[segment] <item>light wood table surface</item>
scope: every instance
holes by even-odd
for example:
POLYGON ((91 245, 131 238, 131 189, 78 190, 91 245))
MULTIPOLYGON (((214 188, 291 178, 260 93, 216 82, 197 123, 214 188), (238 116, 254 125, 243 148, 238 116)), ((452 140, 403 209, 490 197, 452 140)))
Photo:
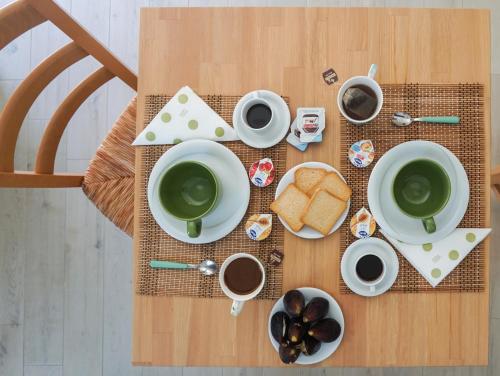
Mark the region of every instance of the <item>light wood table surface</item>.
MULTIPOLYGON (((287 167, 310 160, 327 162, 337 167, 347 151, 339 149, 339 115, 335 104, 338 85, 326 86, 320 74, 330 66, 336 70, 341 82, 353 75, 365 74, 371 62, 379 65, 377 80, 381 83, 442 83, 479 82, 485 85, 485 135, 490 140, 490 16, 487 10, 415 9, 245 8, 153 8, 141 10, 138 115, 137 131, 142 130, 145 98, 148 94, 174 94, 182 85, 189 85, 200 94, 240 95, 252 90, 265 88, 289 97, 292 117, 297 106, 321 106, 326 108, 327 122, 324 143, 303 153, 289 147, 287 167)), ((317 241, 302 240, 286 233, 283 290, 304 286, 314 286, 328 291, 340 302, 346 321, 344 339, 337 352, 320 365, 329 366, 485 365, 488 360, 489 263, 486 268, 486 291, 482 293, 390 293, 371 299, 339 293, 339 234, 317 241)), ((229 299, 205 299, 177 297, 151 297, 134 295, 132 363, 139 365, 203 366, 282 366, 279 357, 270 344, 267 333, 267 319, 274 301, 255 301, 248 303, 239 318, 229 316, 229 299)), ((489 209, 490 195, 487 189, 484 198, 489 209)), ((138 233, 137 203, 134 230, 138 233)), ((134 258, 136 264, 138 245, 136 241, 134 258)), ((141 169, 138 156, 135 170, 141 169)), ((490 161, 489 146, 485 158, 490 161)), ((490 222, 489 210, 485 221, 490 222)), ((485 168, 489 175, 489 161, 485 168)))

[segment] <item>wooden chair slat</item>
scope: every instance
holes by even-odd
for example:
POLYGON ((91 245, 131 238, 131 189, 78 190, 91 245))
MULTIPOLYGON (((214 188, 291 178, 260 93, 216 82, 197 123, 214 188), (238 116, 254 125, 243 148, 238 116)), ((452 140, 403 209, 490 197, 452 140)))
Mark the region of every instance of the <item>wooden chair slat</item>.
POLYGON ((40 24, 46 21, 48 19, 41 15, 33 8, 29 4, 27 0, 20 0, 15 2, 11 3, 0 9, 0 50, 13 40, 27 31, 40 24))
POLYGON ((17 171, 13 172, 0 172, 0 187, 7 188, 52 188, 75 187, 81 187, 84 178, 84 174, 67 174, 63 173, 55 174, 40 174, 30 171, 17 171))
POLYGON ((492 171, 491 176, 491 183, 493 184, 500 185, 500 166, 496 166, 492 171))
POLYGON ((35 173, 50 174, 54 172, 54 165, 58 146, 61 138, 68 123, 74 114, 84 101, 96 90, 101 86, 116 76, 104 67, 101 67, 74 88, 57 109, 48 124, 43 135, 37 154, 35 168, 35 173))
POLYGON ((20 84, 15 90, 8 100, 0 116, 0 149, 2 152, 0 155, 0 171, 9 172, 13 172, 13 166, 15 147, 18 135, 23 122, 34 101, 48 84, 58 75, 67 68, 89 54, 82 49, 74 42, 70 42, 40 63, 20 84))
POLYGON ((0 50, 17 37, 41 23, 48 21, 55 25, 73 41, 54 53, 37 66, 19 85, 7 101, 0 115, 0 187, 44 187, 81 186, 83 182, 83 174, 54 174, 54 164, 58 146, 65 128, 73 115, 89 95, 102 85, 114 77, 118 77, 132 89, 137 90, 137 76, 69 15, 53 0, 16 0, 0 9, 0 50), (79 84, 59 106, 49 122, 38 151, 34 172, 14 171, 14 157, 17 139, 23 122, 34 101, 53 79, 67 68, 88 55, 92 56, 104 66, 92 74, 79 84))
POLYGON ((498 200, 500 200, 500 166, 496 166, 492 171, 491 176, 491 185, 497 199, 498 200))
POLYGON ((43 16, 47 18, 62 31, 97 60, 110 71, 113 73, 134 90, 137 90, 137 76, 117 58, 100 43, 82 26, 51 0, 27 0, 33 8, 34 8, 43 16))

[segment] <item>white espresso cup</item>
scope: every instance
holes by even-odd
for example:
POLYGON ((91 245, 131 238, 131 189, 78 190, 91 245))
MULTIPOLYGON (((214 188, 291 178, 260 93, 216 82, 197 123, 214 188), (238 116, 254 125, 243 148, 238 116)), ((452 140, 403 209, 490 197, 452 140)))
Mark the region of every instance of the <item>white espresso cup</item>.
POLYGON ((383 103, 383 93, 381 88, 374 78, 376 74, 377 68, 377 64, 372 64, 370 68, 367 76, 355 76, 350 78, 344 82, 340 89, 338 93, 337 102, 340 113, 351 123, 358 125, 362 125, 371 121, 378 115, 382 107, 383 103), (354 119, 348 116, 345 111, 343 105, 343 98, 346 91, 350 88, 357 85, 363 85, 368 87, 375 93, 377 101, 377 106, 374 112, 369 118, 361 120, 354 119))
POLYGON ((241 112, 241 120, 243 125, 251 131, 258 133, 263 131, 267 129, 273 121, 274 115, 272 107, 270 102, 262 97, 258 90, 251 93, 251 98, 246 101, 243 105, 241 112), (248 122, 247 115, 250 108, 258 104, 262 104, 268 107, 271 112, 271 116, 267 124, 262 127, 258 128, 253 128, 248 122))
POLYGON ((265 280, 265 270, 262 264, 259 259, 250 254, 244 253, 238 253, 230 256, 224 261, 220 269, 219 274, 219 280, 220 286, 222 290, 226 296, 233 300, 230 312, 232 316, 238 316, 242 310, 245 302, 254 298, 260 293, 264 286, 265 280), (247 258, 251 259, 257 263, 261 271, 262 275, 262 279, 259 285, 255 290, 250 293, 246 295, 240 295, 236 293, 229 289, 225 282, 224 278, 225 272, 229 264, 235 260, 241 258, 247 258))
POLYGON ((378 278, 372 281, 369 281, 365 280, 358 275, 356 271, 354 273, 359 282, 369 288, 370 291, 373 292, 376 290, 376 286, 384 279, 386 272, 386 264, 383 258, 376 254, 374 253, 369 252, 361 254, 358 258, 357 257, 355 264, 354 262, 355 269, 357 265, 361 258, 371 255, 377 257, 381 262, 383 267, 382 272, 378 278))

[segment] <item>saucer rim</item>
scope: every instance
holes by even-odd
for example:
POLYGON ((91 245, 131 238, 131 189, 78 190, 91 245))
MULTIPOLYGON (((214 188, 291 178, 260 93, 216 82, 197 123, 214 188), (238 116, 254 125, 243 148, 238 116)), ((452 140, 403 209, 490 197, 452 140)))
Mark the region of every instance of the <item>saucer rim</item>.
POLYGON ((368 181, 367 194, 368 204, 377 224, 383 230, 390 236, 406 243, 413 244, 419 244, 430 243, 446 236, 458 227, 467 210, 470 198, 470 185, 467 174, 461 162, 449 149, 442 145, 432 141, 424 140, 412 140, 397 145, 392 148, 383 155, 378 160, 372 170, 368 181), (390 166, 386 166, 386 160, 395 153, 402 153, 407 148, 418 147, 419 144, 441 149, 447 154, 454 168, 454 171, 457 175, 457 180, 460 185, 459 190, 461 196, 465 195, 467 200, 459 199, 459 196, 455 199, 456 203, 464 202, 455 213, 460 213, 460 215, 455 215, 451 218, 454 225, 431 234, 421 235, 417 237, 410 234, 397 232, 390 223, 382 212, 379 194, 381 188, 374 185, 378 175, 383 175, 379 180, 384 178, 390 166))
MULTIPOLYGON (((240 98, 234 109, 232 118, 233 126, 241 142, 242 142, 251 147, 258 149, 265 149, 274 146, 283 140, 286 136, 290 127, 291 121, 291 117, 290 110, 287 104, 281 96, 273 91, 262 89, 258 89, 247 93, 240 98), (278 113, 282 115, 273 116, 273 121, 279 123, 283 120, 283 122, 287 126, 283 126, 280 132, 276 131, 276 136, 270 139, 265 138, 270 136, 270 131, 264 131, 257 136, 245 128, 241 123, 240 116, 243 104, 248 100, 253 93, 262 93, 263 98, 267 100, 279 107, 278 113), (284 119, 279 119, 283 116, 284 116, 284 119)), ((274 127, 270 126, 265 128, 271 129, 274 127)))
POLYGON ((358 295, 369 298, 381 295, 387 292, 394 284, 399 274, 399 267, 400 269, 399 260, 396 251, 388 241, 375 237, 364 238, 356 240, 347 247, 342 256, 340 268, 342 279, 348 288, 358 295), (388 285, 381 289, 371 292, 368 286, 360 288, 351 284, 352 280, 347 271, 347 259, 355 249, 362 245, 361 243, 374 243, 372 242, 378 243, 383 250, 387 253, 389 257, 393 259, 389 267, 393 269, 394 276, 390 276, 391 272, 387 271, 384 277, 378 285, 388 285))
POLYGON ((147 193, 148 207, 155 221, 164 232, 175 239, 190 244, 207 244, 223 238, 232 232, 242 220, 247 212, 250 199, 250 184, 246 170, 240 159, 227 147, 215 141, 203 139, 194 139, 185 141, 169 149, 158 159, 153 168, 148 179, 147 193), (161 205, 158 200, 154 198, 154 192, 157 182, 161 177, 165 169, 169 166, 177 163, 180 158, 194 154, 200 154, 197 147, 207 147, 213 150, 219 150, 217 158, 222 157, 219 153, 223 153, 230 157, 233 163, 239 162, 239 166, 235 170, 240 169, 241 182, 245 181, 247 183, 241 188, 245 188, 241 192, 244 196, 232 216, 233 220, 220 223, 213 227, 209 233, 202 234, 196 238, 191 238, 177 231, 173 231, 169 228, 168 224, 174 220, 180 221, 169 214, 165 215, 161 215, 160 210, 161 205), (173 159, 169 160, 172 155, 172 151, 179 153, 187 147, 187 151, 173 159), (219 229, 215 235, 213 233, 215 229, 219 229), (193 145, 194 143, 199 144, 199 146, 193 145))
MULTIPOLYGON (((345 331, 345 318, 341 307, 338 301, 333 296, 333 295, 324 290, 314 287, 309 287, 299 287, 295 289, 300 291, 305 295, 310 295, 313 297, 325 297, 329 302, 334 304, 330 306, 327 316, 336 319, 341 326, 341 334, 336 340, 330 343, 326 343, 322 344, 322 348, 329 346, 332 348, 327 350, 320 360, 316 361, 304 361, 304 359, 310 359, 321 352, 321 347, 319 352, 310 356, 306 356, 300 354, 295 364, 302 365, 306 365, 317 364, 322 362, 334 354, 338 349, 342 342, 345 331)), ((271 344, 277 353, 279 349, 279 345, 272 336, 270 325, 272 316, 277 312, 284 309, 283 302, 284 294, 281 297, 277 299, 270 311, 268 317, 268 336, 271 344)))

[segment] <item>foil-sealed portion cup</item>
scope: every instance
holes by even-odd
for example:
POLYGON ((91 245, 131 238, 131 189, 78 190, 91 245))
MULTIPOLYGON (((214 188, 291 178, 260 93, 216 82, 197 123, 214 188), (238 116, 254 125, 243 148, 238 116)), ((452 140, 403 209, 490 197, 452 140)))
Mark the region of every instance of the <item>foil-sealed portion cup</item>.
POLYGON ((265 187, 272 183, 274 179, 275 175, 275 170, 273 162, 270 158, 265 158, 260 160, 253 163, 249 170, 249 178, 253 184, 259 187, 265 187))
POLYGON ((306 143, 315 142, 316 137, 321 134, 325 128, 325 108, 297 108, 297 115, 296 119, 297 123, 296 125, 297 129, 300 133, 299 137, 300 141, 306 143))
POLYGON ((355 237, 360 238, 366 238, 372 236, 376 229, 376 223, 374 218, 370 212, 365 208, 363 207, 353 216, 350 222, 350 226, 351 232, 355 237))
POLYGON ((272 214, 255 214, 249 217, 245 225, 245 230, 248 236, 253 240, 261 241, 267 238, 270 234, 272 230, 272 214))
POLYGON ((374 159, 375 155, 375 149, 371 140, 360 140, 351 145, 348 152, 348 157, 350 161, 355 167, 362 168, 366 167, 372 163, 374 159))

